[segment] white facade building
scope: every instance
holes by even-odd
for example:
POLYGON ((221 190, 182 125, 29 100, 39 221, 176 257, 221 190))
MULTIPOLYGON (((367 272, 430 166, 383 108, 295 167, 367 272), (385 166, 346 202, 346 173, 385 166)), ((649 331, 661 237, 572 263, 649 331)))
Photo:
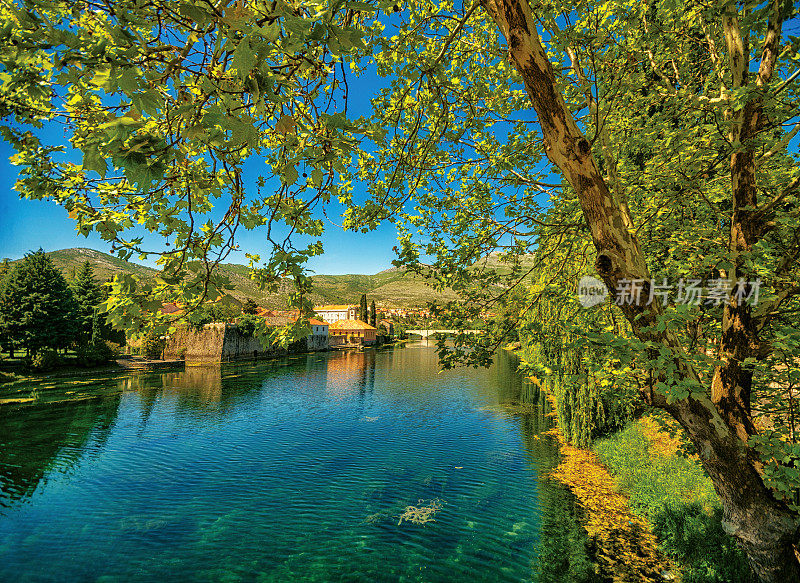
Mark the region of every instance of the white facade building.
POLYGON ((322 305, 320 306, 315 306, 314 311, 321 319, 328 323, 332 323, 341 320, 354 320, 357 318, 359 307, 352 305, 322 305))

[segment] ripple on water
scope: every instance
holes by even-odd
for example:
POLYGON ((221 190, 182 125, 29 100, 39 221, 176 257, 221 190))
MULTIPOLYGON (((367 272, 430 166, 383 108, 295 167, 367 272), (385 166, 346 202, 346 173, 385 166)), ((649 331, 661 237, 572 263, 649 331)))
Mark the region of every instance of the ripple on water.
POLYGON ((539 531, 540 470, 555 462, 555 448, 530 447, 532 424, 481 409, 518 397, 519 379, 501 364, 490 370, 437 374, 433 350, 406 349, 376 353, 312 355, 281 363, 265 363, 126 378, 126 393, 118 393, 118 378, 79 386, 82 392, 106 391, 101 397, 15 408, 3 418, 10 431, 0 431, 0 581, 39 580, 155 581, 164 578, 201 581, 454 581, 521 581, 531 579, 539 531), (409 507, 433 503, 440 505, 424 525, 399 519, 409 507))

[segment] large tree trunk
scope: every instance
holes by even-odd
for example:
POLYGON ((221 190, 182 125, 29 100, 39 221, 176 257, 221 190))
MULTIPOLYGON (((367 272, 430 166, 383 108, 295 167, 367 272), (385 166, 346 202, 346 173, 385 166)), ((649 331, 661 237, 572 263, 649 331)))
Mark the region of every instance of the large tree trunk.
POLYGON ((800 580, 800 567, 795 550, 800 531, 796 515, 781 501, 777 500, 763 482, 753 450, 747 447, 708 398, 699 399, 689 398, 670 404, 661 405, 680 422, 696 446, 702 463, 712 480, 724 508, 723 526, 727 532, 735 537, 747 555, 754 573, 764 582, 776 583, 800 580))
MULTIPOLYGON (((664 408, 682 425, 699 452, 701 460, 723 502, 725 526, 746 552, 753 570, 763 583, 781 583, 800 580, 800 563, 794 550, 800 533, 796 515, 767 488, 760 473, 760 463, 755 452, 746 445, 747 438, 755 432, 749 408, 752 373, 740 364, 744 358, 758 351, 757 326, 752 320, 749 309, 742 304, 727 307, 722 353, 725 363, 714 376, 712 398, 694 396, 669 404, 663 396, 651 393, 643 395, 651 404, 664 408)), ((597 168, 588 142, 578 127, 558 90, 552 67, 541 44, 527 0, 482 0, 482 4, 507 40, 511 59, 522 78, 541 125, 548 158, 558 167, 577 194, 597 251, 596 269, 610 290, 616 290, 619 280, 645 280, 643 294, 649 294, 649 271, 635 235, 626 226, 628 222, 622 201, 616 200, 597 168)), ((752 156, 737 153, 731 161, 735 198, 734 209, 739 208, 732 231, 732 248, 745 251, 758 235, 758 228, 748 223, 753 217, 744 209, 755 201, 752 156)), ((659 307, 623 303, 621 307, 638 337, 668 346, 676 354, 683 352, 679 342, 667 332, 652 332, 659 307)), ((755 103, 748 112, 740 113, 745 133, 757 127, 760 107, 755 103)), ((686 378, 697 379, 697 374, 689 365, 678 363, 680 371, 686 378)))

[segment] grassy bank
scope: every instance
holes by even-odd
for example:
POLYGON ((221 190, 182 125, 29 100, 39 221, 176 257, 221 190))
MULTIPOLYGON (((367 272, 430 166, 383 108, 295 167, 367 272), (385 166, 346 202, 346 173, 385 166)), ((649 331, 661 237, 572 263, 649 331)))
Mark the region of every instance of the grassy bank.
POLYGON ((610 437, 596 442, 592 447, 599 459, 610 471, 620 492, 628 497, 632 511, 649 522, 662 550, 680 565, 681 579, 684 583, 745 583, 752 580, 745 556, 723 529, 721 505, 710 480, 696 459, 679 454, 680 443, 650 417, 631 422, 626 428, 610 437))

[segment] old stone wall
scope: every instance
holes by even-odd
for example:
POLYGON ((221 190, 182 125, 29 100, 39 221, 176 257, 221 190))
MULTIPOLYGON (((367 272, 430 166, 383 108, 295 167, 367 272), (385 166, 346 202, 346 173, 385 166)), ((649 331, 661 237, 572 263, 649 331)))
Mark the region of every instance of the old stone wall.
POLYGON ((214 323, 207 324, 200 330, 185 326, 179 328, 167 338, 164 353, 164 359, 176 359, 185 358, 186 362, 219 362, 231 360, 277 356, 293 352, 301 352, 307 350, 328 350, 328 337, 321 335, 310 335, 306 338, 291 345, 288 350, 280 348, 267 347, 254 337, 242 335, 235 324, 214 323))
POLYGON ((223 361, 267 356, 280 354, 280 350, 266 348, 255 338, 241 334, 235 325, 223 323, 207 324, 199 330, 186 326, 180 327, 167 338, 164 353, 164 359, 173 359, 184 358, 188 362, 219 362, 223 361))
POLYGON ((181 326, 173 333, 168 336, 164 352, 164 359, 172 359, 185 358, 187 362, 208 361, 212 362, 221 360, 227 325, 223 323, 206 324, 200 331, 188 326, 181 326))
POLYGON ((242 358, 256 358, 279 353, 275 349, 267 348, 257 339, 251 336, 245 336, 240 333, 235 325, 228 325, 222 347, 221 356, 221 360, 234 360, 242 358))

